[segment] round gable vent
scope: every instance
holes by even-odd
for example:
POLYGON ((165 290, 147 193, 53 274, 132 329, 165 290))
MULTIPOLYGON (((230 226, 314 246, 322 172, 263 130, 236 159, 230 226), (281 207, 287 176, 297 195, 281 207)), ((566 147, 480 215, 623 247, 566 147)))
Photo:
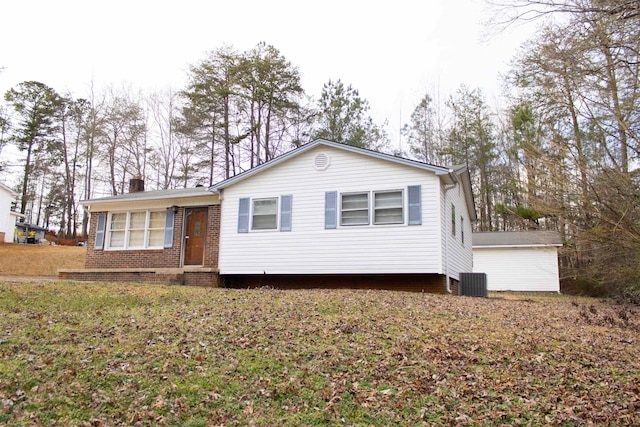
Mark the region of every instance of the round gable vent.
POLYGON ((314 161, 314 165, 315 169, 321 171, 325 170, 329 167, 330 163, 330 160, 328 156, 324 153, 320 153, 315 156, 314 161))

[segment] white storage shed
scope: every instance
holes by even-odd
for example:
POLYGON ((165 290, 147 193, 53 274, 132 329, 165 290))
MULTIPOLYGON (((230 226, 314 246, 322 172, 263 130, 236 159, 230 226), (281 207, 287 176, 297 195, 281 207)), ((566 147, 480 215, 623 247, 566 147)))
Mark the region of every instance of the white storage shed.
POLYGON ((551 231, 525 231, 523 232, 489 232, 473 233, 473 272, 487 273, 487 290, 492 291, 537 291, 560 292, 558 258, 558 248, 562 246, 562 241, 559 233, 551 231))

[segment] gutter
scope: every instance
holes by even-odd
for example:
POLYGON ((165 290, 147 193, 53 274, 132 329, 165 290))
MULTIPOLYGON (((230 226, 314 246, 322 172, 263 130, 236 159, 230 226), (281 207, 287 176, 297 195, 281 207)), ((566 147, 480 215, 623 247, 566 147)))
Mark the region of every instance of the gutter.
POLYGON ((497 248, 528 248, 551 247, 561 247, 564 245, 560 243, 559 244, 553 243, 551 244, 517 244, 495 245, 475 245, 471 247, 474 249, 497 248))

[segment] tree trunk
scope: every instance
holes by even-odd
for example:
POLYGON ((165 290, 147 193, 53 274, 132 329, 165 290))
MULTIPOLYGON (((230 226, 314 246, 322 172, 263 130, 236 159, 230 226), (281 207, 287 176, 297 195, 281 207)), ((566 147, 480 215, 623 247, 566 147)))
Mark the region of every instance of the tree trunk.
POLYGON ((23 182, 21 200, 21 208, 20 213, 24 215, 26 211, 27 199, 28 187, 31 170, 31 162, 32 150, 34 142, 30 140, 27 150, 27 156, 25 162, 25 166, 23 178, 23 182))
POLYGON ((224 126, 225 158, 225 179, 228 179, 230 176, 230 147, 231 143, 230 138, 230 125, 229 121, 230 111, 230 106, 229 104, 230 100, 228 95, 226 95, 223 100, 224 106, 223 105, 224 117, 224 126))
POLYGON ((609 80, 608 86, 612 100, 619 141, 620 147, 620 168, 623 173, 627 173, 629 164, 628 157, 628 145, 626 131, 626 126, 620 103, 618 89, 619 91, 616 73, 616 69, 609 45, 603 42, 602 49, 604 55, 606 59, 606 69, 609 80))

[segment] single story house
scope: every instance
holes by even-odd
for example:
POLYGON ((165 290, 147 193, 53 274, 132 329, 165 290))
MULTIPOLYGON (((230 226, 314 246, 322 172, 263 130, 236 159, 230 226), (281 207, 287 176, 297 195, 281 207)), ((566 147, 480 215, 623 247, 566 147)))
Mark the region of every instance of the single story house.
POLYGON ((525 231, 521 232, 489 232, 473 233, 473 272, 487 273, 487 291, 539 291, 560 292, 558 258, 558 248, 562 246, 562 240, 559 233, 552 231, 525 231))
POLYGON ((124 195, 84 201, 92 215, 85 271, 60 271, 61 278, 74 279, 126 280, 136 274, 141 280, 165 280, 237 287, 252 286, 297 287, 353 287, 399 289, 430 292, 456 293, 460 273, 472 271, 471 225, 476 219, 469 174, 466 167, 450 168, 432 165, 324 140, 316 140, 208 188, 155 191, 134 191, 124 195), (187 277, 194 272, 204 273, 198 282, 187 277), (192 243, 197 237, 203 244, 192 243))
POLYGON ((0 242, 5 242, 9 243, 14 242, 16 222, 18 218, 22 218, 24 216, 12 210, 12 202, 18 194, 4 184, 0 183, 0 242))

